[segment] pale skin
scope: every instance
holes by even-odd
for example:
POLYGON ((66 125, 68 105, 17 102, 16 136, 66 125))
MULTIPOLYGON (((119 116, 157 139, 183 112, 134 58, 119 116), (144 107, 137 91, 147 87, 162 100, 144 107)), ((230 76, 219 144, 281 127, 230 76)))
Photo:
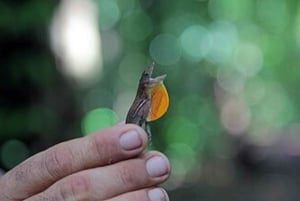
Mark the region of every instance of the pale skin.
POLYGON ((145 151, 147 144, 147 136, 143 129, 133 124, 117 124, 117 125, 101 130, 91 135, 58 144, 48 149, 33 156, 8 172, 0 178, 0 200, 3 201, 109 201, 169 201, 166 191, 158 186, 168 178, 170 173, 170 165, 167 158, 163 154, 156 151, 145 151))

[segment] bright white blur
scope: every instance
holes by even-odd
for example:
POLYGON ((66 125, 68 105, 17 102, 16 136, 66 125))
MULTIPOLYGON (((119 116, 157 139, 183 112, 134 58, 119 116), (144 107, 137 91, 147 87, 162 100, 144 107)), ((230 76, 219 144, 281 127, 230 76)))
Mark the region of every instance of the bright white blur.
POLYGON ((62 0, 53 18, 52 25, 50 29, 51 39, 51 44, 54 52, 62 65, 58 65, 65 74, 75 79, 79 83, 83 84, 90 83, 97 80, 100 76, 102 65, 101 46, 100 33, 98 25, 97 11, 94 3, 90 0, 80 1, 82 0, 62 0))

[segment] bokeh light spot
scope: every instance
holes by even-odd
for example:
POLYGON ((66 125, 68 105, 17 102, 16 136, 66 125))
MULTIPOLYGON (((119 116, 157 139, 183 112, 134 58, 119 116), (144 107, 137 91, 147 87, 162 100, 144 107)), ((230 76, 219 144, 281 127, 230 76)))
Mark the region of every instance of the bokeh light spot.
POLYGON ((58 59, 63 65, 57 65, 66 75, 72 77, 81 84, 86 86, 95 82, 98 78, 102 71, 102 58, 100 34, 98 28, 97 11, 94 2, 90 0, 82 1, 65 1, 61 1, 59 8, 55 13, 50 29, 51 37, 51 42, 52 48, 58 59))
POLYGON ((266 126, 274 128, 280 128, 286 125, 290 122, 293 117, 295 110, 294 106, 287 95, 285 91, 280 84, 275 82, 275 83, 271 82, 273 83, 267 83, 265 87, 266 91, 265 95, 263 98, 261 103, 255 108, 256 112, 256 119, 258 124, 257 126, 261 125, 263 122, 266 126))
POLYGON ((170 144, 175 143, 180 143, 185 144, 193 148, 201 149, 202 147, 200 141, 201 137, 200 132, 198 126, 194 123, 185 118, 181 117, 176 117, 171 119, 168 125, 169 125, 167 131, 166 137, 166 141, 170 144))
POLYGON ((261 0, 257 2, 257 16, 260 21, 265 27, 274 32, 282 32, 286 27, 288 23, 289 15, 289 10, 286 1, 278 0, 261 0))
POLYGON ((185 53, 184 56, 188 59, 194 61, 200 61, 209 51, 211 46, 212 40, 209 33, 206 28, 205 28, 200 25, 194 25, 189 27, 185 30, 184 31, 180 37, 180 40, 183 52, 185 53))
POLYGON ((176 35, 179 35, 189 26, 197 24, 201 19, 199 16, 191 13, 181 13, 179 14, 170 16, 162 22, 163 29, 170 33, 172 33, 176 35))
POLYGON ((176 64, 179 60, 181 56, 181 49, 177 38, 174 36, 170 34, 165 34, 165 33, 157 36, 152 40, 150 45, 150 49, 149 49, 151 57, 159 64, 164 65, 171 65, 176 64))
POLYGON ((230 134, 239 135, 243 134, 246 130, 248 127, 250 123, 250 111, 246 104, 242 101, 240 100, 230 99, 224 103, 221 113, 221 119, 223 124, 225 128, 230 134))
POLYGON ((258 77, 253 78, 255 79, 248 80, 248 81, 245 85, 243 92, 243 96, 248 104, 251 106, 251 105, 255 105, 261 103, 262 100, 265 95, 266 92, 264 80, 263 80, 258 77))
POLYGON ((248 43, 241 43, 234 53, 234 65, 237 70, 243 75, 249 77, 256 75, 260 70, 262 66, 263 62, 263 55, 261 49, 256 46, 256 45, 248 43))
POLYGON ((116 123, 118 119, 116 114, 115 113, 115 112, 108 108, 99 108, 91 111, 86 114, 82 122, 82 127, 84 135, 87 135, 98 130, 112 125, 116 123))
POLYGON ((224 21, 216 21, 209 26, 210 34, 212 38, 212 43, 209 54, 207 56, 208 60, 214 63, 224 63, 228 62, 231 58, 234 50, 236 47, 238 43, 238 37, 237 28, 232 24, 228 22, 224 21))
POLYGON ((249 129, 250 138, 254 143, 262 145, 269 145, 273 143, 280 138, 282 131, 281 129, 285 128, 290 125, 295 116, 296 111, 295 106, 291 101, 287 95, 286 92, 279 83, 275 82, 265 82, 264 89, 265 87, 265 91, 264 95, 260 101, 259 104, 252 106, 252 118, 251 125, 249 129))
POLYGON ((210 0, 209 3, 209 11, 211 16, 217 19, 224 19, 234 21, 236 21, 249 18, 250 13, 248 13, 249 11, 249 7, 253 6, 252 5, 252 1, 248 1, 230 0, 210 0))
POLYGON ((238 72, 234 69, 228 66, 219 68, 217 72, 217 80, 219 85, 225 90, 233 94, 237 94, 241 92, 243 90, 245 82, 245 77, 238 72))
POLYGON ((120 17, 120 11, 117 3, 113 0, 99 0, 95 2, 98 2, 99 11, 99 15, 100 27, 102 30, 108 30, 110 29, 119 21, 120 17))
POLYGON ((12 139, 14 140, 10 140, 4 143, 1 148, 1 159, 6 168, 10 168, 9 169, 14 167, 21 162, 26 159, 29 155, 29 150, 26 145, 22 142, 18 140, 12 139))

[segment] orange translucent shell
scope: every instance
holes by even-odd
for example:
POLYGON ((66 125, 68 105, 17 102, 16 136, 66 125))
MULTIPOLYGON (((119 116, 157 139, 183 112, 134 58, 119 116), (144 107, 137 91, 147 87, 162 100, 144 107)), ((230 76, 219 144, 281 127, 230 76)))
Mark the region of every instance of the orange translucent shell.
POLYGON ((154 87, 151 91, 151 104, 149 113, 147 119, 147 121, 153 121, 157 119, 158 119, 165 114, 168 108, 169 104, 169 98, 168 93, 164 85, 161 83, 154 87))

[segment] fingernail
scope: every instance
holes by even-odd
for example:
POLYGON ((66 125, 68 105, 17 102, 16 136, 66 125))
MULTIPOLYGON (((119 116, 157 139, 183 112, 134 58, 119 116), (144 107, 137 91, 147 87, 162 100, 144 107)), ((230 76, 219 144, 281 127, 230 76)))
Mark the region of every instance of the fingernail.
POLYGON ((142 139, 139 134, 136 130, 130 130, 123 134, 122 135, 120 138, 120 145, 121 145, 123 149, 127 150, 131 150, 136 149, 142 146, 142 139))
POLYGON ((154 188, 156 189, 152 189, 148 191, 148 195, 151 201, 169 201, 169 199, 166 193, 163 189, 159 188, 154 188))
POLYGON ((146 162, 146 168, 149 175, 153 177, 157 177, 162 176, 168 173, 169 171, 169 164, 167 160, 161 156, 155 156, 151 158, 146 162))

